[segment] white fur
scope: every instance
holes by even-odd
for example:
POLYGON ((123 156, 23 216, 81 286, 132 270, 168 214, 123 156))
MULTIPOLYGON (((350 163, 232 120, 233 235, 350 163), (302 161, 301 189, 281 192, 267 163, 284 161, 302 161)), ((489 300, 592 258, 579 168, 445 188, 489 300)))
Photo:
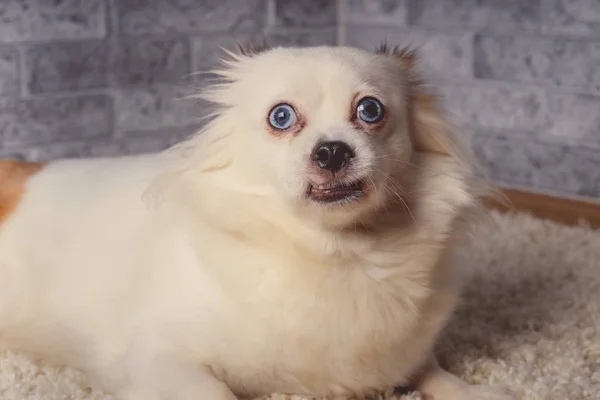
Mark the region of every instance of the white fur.
POLYGON ((407 126, 406 93, 409 82, 406 69, 391 57, 343 48, 277 49, 255 56, 236 56, 221 74, 225 81, 206 95, 218 105, 217 116, 202 134, 164 154, 120 158, 54 161, 31 179, 17 211, 0 227, 0 346, 23 349, 87 370, 125 400, 209 399, 218 400, 270 392, 321 394, 363 393, 407 383, 427 364, 437 336, 450 314, 456 297, 455 273, 447 255, 462 210, 474 204, 468 170, 452 156, 413 152, 407 126), (307 153, 322 138, 345 140, 357 148, 356 177, 367 177, 374 186, 368 197, 357 203, 333 207, 314 204, 305 198, 307 153), (367 134, 347 121, 355 94, 378 95, 388 107, 389 119, 381 133, 367 134), (306 127, 295 136, 274 137, 267 132, 265 120, 271 105, 282 100, 294 102, 306 118, 306 127))

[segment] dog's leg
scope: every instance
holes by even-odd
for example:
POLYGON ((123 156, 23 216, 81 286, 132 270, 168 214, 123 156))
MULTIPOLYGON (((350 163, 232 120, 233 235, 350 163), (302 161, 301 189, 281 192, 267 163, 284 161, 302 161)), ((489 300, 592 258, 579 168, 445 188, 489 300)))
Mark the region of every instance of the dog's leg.
POLYGON ((414 387, 423 394, 426 398, 434 400, 514 400, 513 397, 509 396, 501 390, 493 387, 482 385, 470 385, 456 376, 442 369, 433 355, 431 357, 426 366, 417 377, 414 383, 414 387))
POLYGON ((127 389, 120 394, 119 399, 128 400, 238 400, 226 384, 216 378, 208 368, 183 361, 171 356, 160 355, 152 357, 146 356, 141 359, 129 359, 128 365, 130 382, 127 389))

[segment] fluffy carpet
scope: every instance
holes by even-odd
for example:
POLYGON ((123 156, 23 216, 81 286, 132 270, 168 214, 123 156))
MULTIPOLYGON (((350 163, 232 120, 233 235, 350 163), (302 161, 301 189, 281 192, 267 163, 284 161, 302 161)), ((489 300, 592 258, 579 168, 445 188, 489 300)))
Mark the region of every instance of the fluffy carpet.
MULTIPOLYGON (((474 235, 459 252, 461 263, 470 273, 469 284, 462 303, 439 346, 441 364, 470 382, 506 385, 517 397, 526 400, 579 400, 600 398, 600 231, 595 232, 584 226, 567 227, 521 215, 503 215, 492 213, 492 220, 473 226, 474 235)), ((46 366, 20 354, 0 353, 0 400, 114 400, 109 396, 89 387, 84 375, 70 369, 46 366)), ((382 395, 382 399, 420 400, 420 394, 413 393, 408 395, 382 395)), ((305 400, 296 396, 273 395, 263 400, 305 400)))

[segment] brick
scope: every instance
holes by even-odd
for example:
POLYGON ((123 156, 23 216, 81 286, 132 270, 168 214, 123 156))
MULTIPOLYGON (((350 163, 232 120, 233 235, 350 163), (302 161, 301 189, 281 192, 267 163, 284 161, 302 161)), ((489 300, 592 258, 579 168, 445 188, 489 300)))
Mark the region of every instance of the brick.
POLYGON ((119 86, 146 85, 158 83, 181 82, 187 77, 190 71, 190 47, 186 39, 125 39, 118 42, 115 52, 112 70, 116 82, 119 86))
POLYGON ((517 28, 531 30, 538 30, 541 22, 541 0, 505 0, 501 1, 493 0, 409 0, 409 8, 408 17, 409 23, 429 26, 437 28, 444 27, 454 27, 470 29, 500 29, 504 30, 517 28))
POLYGON ((266 8, 265 0, 222 0, 218 1, 210 0, 117 0, 116 4, 119 29, 125 34, 146 34, 183 33, 227 31, 258 30, 265 26, 266 8))
POLYGON ((600 198, 600 167, 600 151, 556 144, 541 143, 534 141, 504 136, 491 136, 487 134, 478 134, 473 137, 473 151, 488 174, 494 181, 548 190, 553 192, 600 198))
POLYGON ((415 31, 394 30, 387 28, 380 28, 349 25, 346 30, 346 45, 354 46, 368 50, 375 50, 384 40, 392 45, 407 46, 418 48, 422 63, 420 67, 428 76, 437 78, 442 77, 472 77, 472 35, 467 33, 453 33, 441 34, 429 32, 415 31))
POLYGON ((192 41, 193 65, 194 78, 198 82, 204 81, 207 76, 204 73, 220 65, 220 60, 228 57, 223 49, 231 51, 237 51, 237 44, 258 44, 264 42, 265 36, 261 33, 246 32, 242 33, 211 35, 206 35, 194 37, 192 41))
POLYGON ((320 27, 335 26, 337 22, 337 18, 336 1, 324 0, 305 0, 301 1, 291 0, 275 0, 276 20, 277 25, 288 27, 320 27))
POLYGON ((475 56, 474 71, 476 77, 481 78, 551 85, 559 87, 570 87, 586 91, 600 91, 600 42, 578 41, 562 39, 523 38, 508 36, 477 35, 475 39, 474 52, 475 56))
POLYGON ((370 24, 396 26, 406 26, 408 0, 347 0, 344 8, 344 12, 341 18, 345 23, 364 24, 370 24))
POLYGON ((83 96, 34 98, 21 100, 6 100, 0 102, 0 141, 3 146, 21 146, 27 144, 40 144, 76 138, 107 136, 111 133, 112 105, 111 99, 104 95, 87 95, 83 96))
POLYGON ((456 120, 459 125, 473 126, 495 130, 516 130, 532 132, 537 132, 545 127, 549 113, 547 97, 544 91, 534 88, 501 87, 476 84, 471 85, 439 85, 439 90, 444 97, 444 103, 449 112, 456 120))
POLYGON ((597 0, 546 0, 546 7, 543 18, 543 31, 547 33, 560 34, 568 34, 600 37, 600 2, 597 0))
POLYGON ((294 30, 278 29, 271 31, 266 34, 250 32, 218 35, 206 35, 194 37, 192 41, 192 51, 194 56, 193 68, 195 81, 203 84, 209 80, 211 76, 209 71, 220 66, 220 60, 229 58, 223 50, 237 51, 237 43, 261 44, 266 40, 271 47, 284 46, 302 46, 335 45, 337 32, 335 28, 323 28, 319 29, 301 30, 296 29, 294 30))
POLYGON ((29 93, 41 93, 57 91, 66 91, 107 87, 109 83, 108 74, 108 47, 104 41, 85 41, 66 43, 41 45, 33 46, 27 49, 25 65, 27 69, 26 83, 29 93))
POLYGON ((175 127, 151 131, 136 132, 136 131, 129 132, 123 138, 116 141, 115 144, 118 150, 114 155, 124 155, 161 152, 197 133, 200 127, 197 123, 189 126, 175 127))
POLYGON ((160 152, 180 142, 198 131, 198 125, 139 132, 135 131, 129 132, 122 138, 80 138, 43 145, 25 146, 19 146, 0 151, 0 157, 28 161, 46 161, 65 158, 110 157, 160 152))
POLYGON ((154 86, 156 87, 125 90, 121 90, 115 93, 115 107, 118 112, 115 118, 115 128, 119 135, 123 135, 124 131, 150 130, 167 127, 185 126, 198 121, 207 114, 208 106, 199 100, 187 99, 183 97, 191 94, 190 89, 168 86, 154 86))
POLYGON ((52 1, 26 0, 3 0, 0 4, 0 42, 45 41, 60 39, 80 39, 101 38, 106 35, 106 0, 74 0, 52 1))
POLYGON ((600 96, 565 94, 557 94, 553 93, 548 95, 549 111, 548 125, 541 133, 545 139, 557 141, 562 143, 583 146, 588 146, 600 149, 600 96))
POLYGON ((19 88, 18 67, 19 69, 18 56, 16 50, 8 48, 0 48, 0 96, 18 96, 19 88))
POLYGON ((92 138, 90 139, 77 139, 43 145, 25 146, 19 146, 13 149, 5 149, 0 152, 0 157, 4 158, 19 159, 26 161, 48 161, 65 158, 78 158, 98 156, 108 156, 116 151, 111 149, 118 147, 112 144, 108 138, 92 138))
POLYGON ((313 29, 309 31, 276 31, 268 34, 268 44, 274 47, 279 46, 284 46, 305 47, 327 45, 332 46, 336 44, 336 37, 337 33, 335 28, 323 29, 319 30, 313 29))

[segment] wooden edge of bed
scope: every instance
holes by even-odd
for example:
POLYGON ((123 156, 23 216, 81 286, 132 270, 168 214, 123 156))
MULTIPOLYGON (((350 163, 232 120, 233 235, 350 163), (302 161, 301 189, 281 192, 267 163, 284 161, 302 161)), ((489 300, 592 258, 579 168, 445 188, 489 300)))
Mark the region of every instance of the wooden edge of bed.
POLYGON ((551 220, 566 225, 577 225, 581 220, 585 221, 594 229, 600 229, 600 203, 594 202, 590 200, 556 197, 551 195, 538 193, 529 192, 524 190, 511 188, 500 188, 498 198, 493 198, 489 197, 484 199, 484 203, 488 208, 504 212, 512 211, 519 212, 526 212, 538 218, 551 220))

